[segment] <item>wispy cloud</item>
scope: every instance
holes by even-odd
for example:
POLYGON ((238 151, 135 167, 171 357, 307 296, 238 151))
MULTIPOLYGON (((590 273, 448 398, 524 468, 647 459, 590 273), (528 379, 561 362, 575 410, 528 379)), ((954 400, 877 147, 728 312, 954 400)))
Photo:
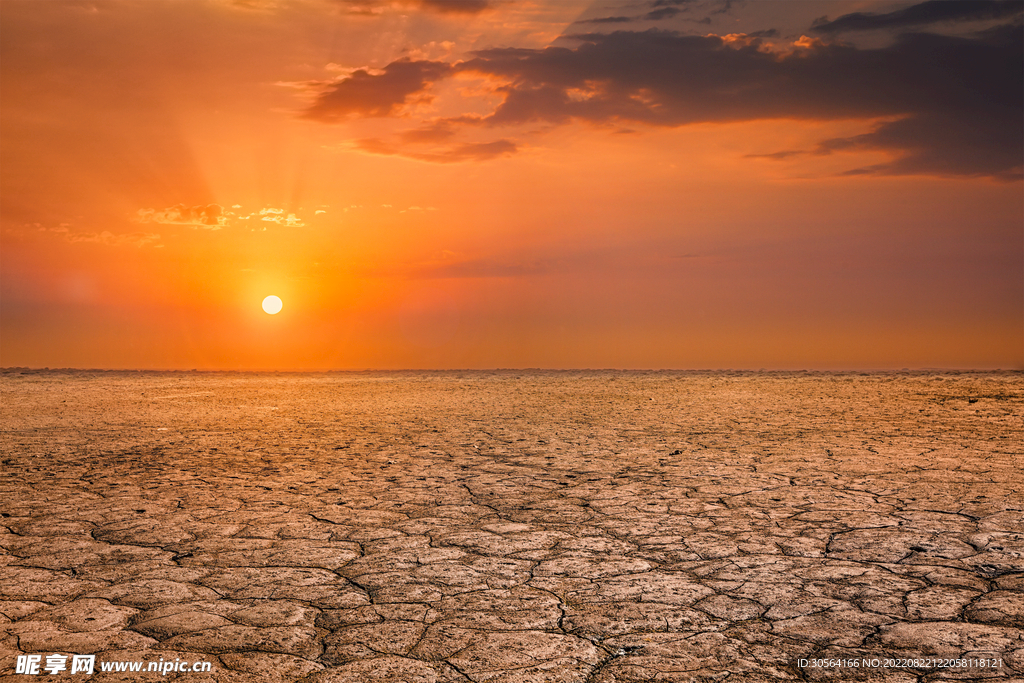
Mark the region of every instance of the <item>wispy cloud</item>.
MULTIPOLYGON (((133 218, 135 222, 186 226, 213 230, 217 230, 235 225, 237 221, 249 221, 254 219, 287 227, 303 227, 307 224, 298 214, 274 207, 265 207, 249 213, 239 213, 235 211, 228 211, 216 204, 189 207, 183 203, 163 210, 147 209, 140 209, 133 218)), ((233 204, 231 209, 243 208, 238 204, 233 204)), ((322 210, 317 210, 314 215, 326 213, 322 210)))
POLYGON ((416 10, 451 15, 473 15, 488 9, 491 5, 490 0, 334 0, 338 7, 347 14, 376 16, 387 11, 403 11, 416 10))
POLYGON ((228 224, 228 217, 220 205, 214 204, 195 206, 188 206, 184 204, 179 204, 172 207, 160 210, 154 209, 139 209, 135 218, 136 222, 179 225, 185 225, 190 227, 217 230, 228 224))
POLYGON ((71 243, 93 243, 111 246, 130 246, 141 247, 149 245, 163 246, 158 244, 161 238, 160 234, 138 232, 126 234, 115 234, 108 231, 96 232, 67 233, 65 237, 71 243))
MULTIPOLYGON (((281 209, 271 208, 263 208, 258 213, 261 221, 274 223, 288 227, 302 227, 306 225, 293 213, 289 213, 285 216, 285 211, 281 209)), ((244 218, 249 218, 249 215, 244 218)))
POLYGON ((989 20, 1016 16, 1024 12, 1024 5, 1018 0, 928 0, 928 1, 886 13, 870 13, 860 12, 847 14, 830 21, 826 18, 819 19, 812 25, 812 30, 823 33, 838 33, 860 31, 915 28, 938 23, 989 20))
POLYGON ((34 233, 50 234, 54 237, 58 237, 70 243, 99 244, 110 246, 153 246, 162 247, 160 234, 145 232, 122 233, 118 234, 107 231, 77 231, 71 223, 61 223, 55 227, 47 227, 39 223, 22 225, 20 229, 8 229, 7 232, 23 235, 34 233))
POLYGON ((519 150, 518 144, 506 139, 480 143, 461 143, 446 147, 435 148, 425 151, 420 151, 405 145, 399 146, 375 138, 357 140, 354 144, 357 149, 372 154, 395 156, 401 156, 422 161, 441 163, 452 163, 487 160, 513 154, 519 150))
MULTIPOLYGON (((424 11, 444 15, 474 15, 489 9, 492 4, 491 0, 327 0, 326 5, 332 6, 343 14, 356 17, 362 16, 369 17, 379 16, 388 12, 424 11)), ((229 6, 238 9, 252 11, 273 12, 287 8, 291 4, 286 0, 220 0, 229 6)))
POLYGON ((609 16, 607 17, 603 17, 591 19, 581 20, 573 23, 580 24, 610 24, 627 23, 634 20, 634 18, 626 16, 609 16))
POLYGON ((516 259, 505 259, 490 257, 472 257, 465 254, 444 250, 431 259, 408 264, 392 269, 371 269, 367 274, 374 277, 398 277, 416 280, 455 279, 522 278, 545 275, 552 272, 552 264, 544 260, 516 259))

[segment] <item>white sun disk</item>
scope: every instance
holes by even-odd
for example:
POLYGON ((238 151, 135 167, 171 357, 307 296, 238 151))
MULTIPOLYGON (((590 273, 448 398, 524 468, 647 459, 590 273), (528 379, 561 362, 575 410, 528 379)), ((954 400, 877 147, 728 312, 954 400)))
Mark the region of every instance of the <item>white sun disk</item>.
POLYGON ((274 295, 270 295, 265 298, 262 303, 262 307, 265 312, 272 315, 279 313, 282 310, 283 304, 282 300, 278 297, 274 295))

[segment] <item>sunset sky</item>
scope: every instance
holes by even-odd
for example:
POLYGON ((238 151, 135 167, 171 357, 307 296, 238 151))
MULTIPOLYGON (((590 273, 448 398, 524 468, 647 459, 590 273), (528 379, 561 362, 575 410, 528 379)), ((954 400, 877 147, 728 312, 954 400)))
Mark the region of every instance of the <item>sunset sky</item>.
POLYGON ((0 366, 185 369, 523 368, 1024 368, 1024 2, 995 0, 909 2, 688 0, 253 0, 1 1, 0 28, 0 366), (260 305, 268 294, 281 297, 283 310, 269 316, 260 305))

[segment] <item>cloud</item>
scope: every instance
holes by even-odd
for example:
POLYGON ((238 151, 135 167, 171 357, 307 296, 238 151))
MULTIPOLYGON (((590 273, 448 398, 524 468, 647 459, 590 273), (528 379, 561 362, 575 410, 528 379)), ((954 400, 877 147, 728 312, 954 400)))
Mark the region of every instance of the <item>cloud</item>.
POLYGON ((636 20, 656 21, 671 18, 690 9, 684 6, 688 4, 693 0, 655 0, 647 4, 652 9, 641 16, 634 17, 622 16, 612 16, 578 21, 574 24, 603 24, 624 23, 636 20))
POLYGON ((605 24, 624 23, 632 21, 633 18, 625 16, 609 16, 611 17, 606 17, 576 21, 575 24, 605 24))
POLYGON ((70 233, 65 236, 68 241, 74 243, 94 243, 112 246, 132 246, 141 247, 159 242, 161 235, 153 233, 144 233, 140 232, 116 235, 108 231, 96 233, 70 233))
POLYGON ((460 65, 461 71, 474 71, 506 82, 500 90, 506 98, 484 122, 492 125, 536 122, 563 123, 573 119, 604 123, 629 121, 672 126, 711 121, 730 121, 781 117, 830 118, 877 114, 879 97, 865 81, 878 80, 881 64, 857 65, 857 50, 828 46, 781 55, 761 50, 759 39, 740 40, 743 36, 693 36, 652 29, 644 32, 625 31, 574 36, 580 43, 578 48, 550 47, 542 49, 502 48, 478 51, 473 59, 460 65), (828 86, 831 75, 832 92, 820 93, 820 88, 828 86), (876 74, 864 74, 862 66, 870 67, 876 74))
POLYGON ((647 20, 659 20, 672 18, 683 11, 675 7, 662 7, 662 8, 648 12, 643 18, 647 20))
POLYGON ((528 277, 547 274, 551 271, 547 263, 539 262, 502 262, 483 259, 476 259, 444 264, 432 265, 419 268, 412 272, 411 277, 419 279, 442 279, 515 278, 528 277))
MULTIPOLYGON (((225 211, 220 205, 214 204, 190 207, 182 203, 163 210, 147 209, 139 209, 134 219, 137 223, 152 223, 187 226, 215 230, 230 226, 236 221, 245 221, 256 219, 288 227, 304 227, 305 223, 294 213, 286 213, 284 209, 265 207, 256 212, 240 215, 230 211, 225 211)), ((232 208, 241 208, 236 203, 232 208)))
POLYGON ((55 233, 54 237, 59 237, 70 243, 87 243, 101 244, 109 246, 132 246, 141 247, 153 244, 158 247, 165 246, 157 243, 162 239, 160 234, 144 232, 137 232, 125 234, 114 234, 109 231, 95 232, 86 232, 74 231, 71 223, 62 223, 55 227, 48 228, 39 223, 23 224, 20 230, 9 229, 5 232, 14 232, 22 234, 29 230, 33 230, 38 233, 55 233))
POLYGON ((974 126, 964 126, 963 122, 944 114, 924 114, 881 124, 871 132, 849 138, 832 139, 821 143, 819 150, 826 151, 848 149, 881 150, 900 149, 901 155, 891 162, 850 170, 847 174, 911 175, 926 173, 951 176, 993 176, 1005 182, 1021 178, 1022 156, 1022 134, 1006 138, 999 132, 1008 122, 976 119, 974 126), (954 136, 949 133, 953 130, 958 130, 954 136))
POLYGON ((420 0, 417 2, 413 3, 426 10, 449 14, 475 14, 487 10, 490 4, 488 0, 420 0))
POLYGON ((359 15, 376 15, 381 14, 386 10, 398 11, 419 10, 451 15, 468 15, 477 14, 489 8, 491 4, 489 0, 336 0, 345 13, 359 15))
POLYGON ((287 227, 303 227, 306 225, 294 214, 290 212, 287 216, 270 214, 262 216, 261 221, 268 222, 272 222, 287 227))
MULTIPOLYGON (((507 136, 493 142, 452 143, 462 130, 544 124, 561 126, 578 120, 619 130, 636 124, 669 127, 708 122, 737 122, 769 119, 886 121, 862 136, 826 142, 807 153, 828 154, 852 150, 876 150, 890 155, 888 162, 860 169, 856 173, 982 176, 1004 179, 1020 177, 1024 152, 1024 59, 1024 41, 1018 20, 983 31, 957 36, 922 33, 900 34, 886 47, 866 48, 805 36, 787 46, 762 41, 778 33, 773 29, 744 34, 698 36, 657 29, 574 35, 576 47, 496 48, 472 52, 468 60, 454 63, 402 59, 374 74, 362 69, 328 86, 306 116, 330 122, 354 116, 406 116, 405 104, 430 99, 426 89, 440 80, 462 74, 480 76, 501 102, 481 115, 477 98, 463 113, 400 133, 401 146, 375 138, 357 140, 355 146, 363 151, 437 162, 452 162, 491 159, 518 151, 518 144, 507 136), (443 145, 417 152, 415 145, 443 145)), ((1005 4, 981 2, 989 13, 1005 12, 1005 4)), ((673 7, 675 3, 654 4, 654 9, 673 7)), ((796 154, 785 150, 777 158, 796 154)))
POLYGON ((269 222, 288 227, 303 227, 306 225, 293 213, 289 213, 285 216, 285 210, 269 207, 261 209, 256 213, 245 216, 239 216, 240 219, 247 220, 255 216, 259 216, 261 221, 269 222))
POLYGON ((816 150, 784 150, 778 152, 762 154, 751 154, 743 155, 747 158, 760 158, 776 160, 781 160, 793 157, 805 156, 805 155, 818 153, 816 150))
POLYGON ((488 160, 516 153, 519 148, 514 142, 504 139, 483 143, 462 143, 426 151, 417 151, 406 146, 395 146, 377 138, 356 140, 355 144, 356 148, 372 154, 395 156, 401 156, 422 161, 441 163, 451 163, 488 160))
POLYGON ((457 68, 503 81, 504 101, 480 122, 489 126, 539 123, 563 124, 575 120, 615 125, 631 122, 662 126, 777 118, 834 119, 899 117, 905 122, 884 124, 855 143, 859 146, 888 151, 899 159, 870 171, 1004 177, 1018 177, 1024 149, 1020 122, 1024 116, 1024 47, 1019 26, 1009 25, 965 37, 918 34, 901 35, 890 47, 868 49, 804 38, 787 51, 772 50, 752 35, 695 36, 657 30, 580 35, 578 48, 503 49, 482 50, 457 68))
POLYGON ((358 70, 331 84, 322 92, 305 114, 306 118, 324 121, 337 121, 350 116, 379 117, 395 115, 405 104, 416 102, 428 102, 432 98, 424 92, 431 84, 452 72, 452 65, 443 62, 402 59, 388 65, 379 73, 374 74, 365 69, 358 70))
POLYGON ((135 218, 135 222, 182 225, 215 230, 222 228, 227 224, 228 218, 220 205, 214 204, 195 206, 190 207, 183 204, 179 204, 162 210, 148 209, 140 209, 135 218))
POLYGON ((377 277, 399 277, 418 280, 450 279, 517 278, 532 277, 550 274, 555 264, 547 260, 509 259, 486 257, 471 257, 445 250, 441 252, 436 258, 389 269, 372 269, 366 274, 377 277))
POLYGON ((815 21, 811 29, 817 32, 833 34, 841 32, 914 28, 942 22, 956 22, 999 19, 1020 15, 1024 10, 1024 5, 1018 0, 928 0, 928 1, 887 13, 850 13, 831 21, 824 18, 815 21))
POLYGON ((403 141, 413 143, 430 143, 447 141, 454 136, 455 130, 450 122, 440 121, 420 128, 403 131, 400 136, 403 141))

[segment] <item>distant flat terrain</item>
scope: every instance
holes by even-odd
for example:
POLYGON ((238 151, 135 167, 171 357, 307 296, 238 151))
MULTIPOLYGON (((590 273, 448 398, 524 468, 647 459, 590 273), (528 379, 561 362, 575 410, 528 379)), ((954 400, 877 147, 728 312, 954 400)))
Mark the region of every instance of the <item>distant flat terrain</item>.
POLYGON ((0 676, 14 673, 18 655, 69 655, 95 655, 94 681, 118 680, 505 683, 845 680, 1020 680, 1024 672, 1024 377, 1021 373, 436 372, 303 374, 43 372, 9 370, 0 374, 0 676), (102 673, 101 662, 210 662, 206 673, 102 673))

